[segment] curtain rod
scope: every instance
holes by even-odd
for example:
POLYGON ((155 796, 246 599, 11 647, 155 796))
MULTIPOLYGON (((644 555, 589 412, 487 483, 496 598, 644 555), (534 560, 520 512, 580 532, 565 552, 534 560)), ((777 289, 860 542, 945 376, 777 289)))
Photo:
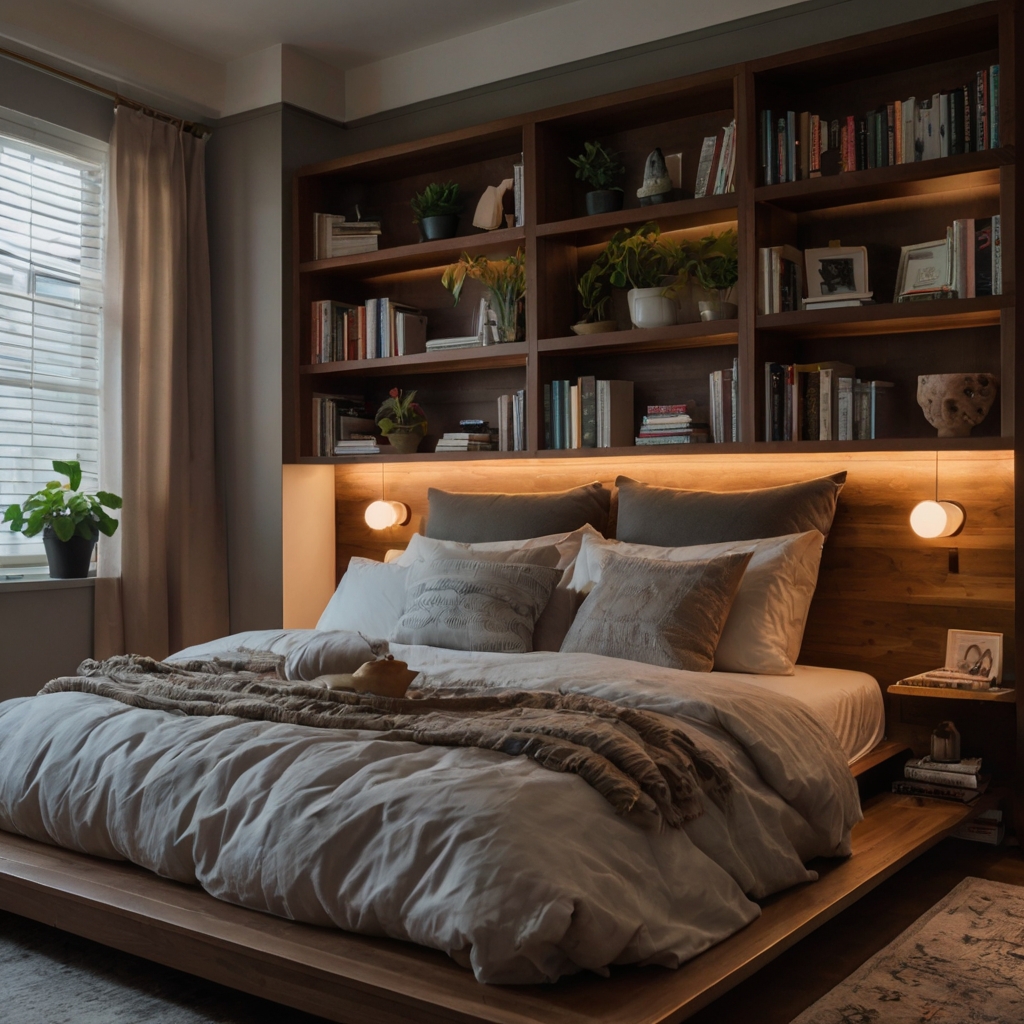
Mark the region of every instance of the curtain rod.
POLYGON ((157 109, 112 90, 102 87, 70 73, 19 53, 0 47, 0 54, 70 82, 95 93, 111 98, 116 105, 124 105, 165 121, 178 125, 183 131, 187 131, 200 137, 211 134, 213 129, 202 123, 187 120, 157 109))

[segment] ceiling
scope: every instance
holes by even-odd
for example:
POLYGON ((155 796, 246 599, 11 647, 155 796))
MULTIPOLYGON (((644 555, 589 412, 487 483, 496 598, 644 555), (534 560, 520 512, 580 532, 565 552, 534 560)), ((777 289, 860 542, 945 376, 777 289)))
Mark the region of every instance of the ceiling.
POLYGON ((222 63, 282 42, 302 47, 324 61, 346 69, 506 22, 538 11, 563 6, 576 0, 513 0, 502 4, 491 0, 423 0, 174 0, 76 0, 79 6, 95 9, 134 27, 222 63))

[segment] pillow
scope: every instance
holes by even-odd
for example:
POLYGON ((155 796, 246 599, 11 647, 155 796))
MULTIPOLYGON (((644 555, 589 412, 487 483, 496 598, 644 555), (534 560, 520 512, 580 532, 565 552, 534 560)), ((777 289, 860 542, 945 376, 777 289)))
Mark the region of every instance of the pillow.
POLYGON ((847 478, 845 470, 829 477, 793 484, 750 491, 720 492, 682 490, 651 486, 622 476, 617 479, 618 506, 617 539, 630 542, 671 547, 765 538, 816 530, 827 538, 834 517, 838 495, 847 478))
POLYGON ((418 562, 409 568, 406 608, 390 637, 395 642, 462 650, 519 653, 531 652, 534 626, 561 575, 560 570, 551 567, 526 564, 511 564, 473 559, 441 559, 418 562))
POLYGON ((429 512, 425 534, 430 538, 471 543, 516 540, 574 531, 588 523, 603 534, 607 528, 611 495, 598 481, 584 486, 561 492, 526 494, 478 493, 455 493, 432 488, 428 490, 429 512))
POLYGON ((408 567, 395 564, 387 564, 360 557, 351 557, 347 570, 319 619, 316 628, 320 630, 346 630, 362 633, 369 637, 387 637, 395 626, 404 608, 408 567))
POLYGON ((593 653, 655 665, 708 673, 714 666, 716 648, 744 571, 751 557, 750 552, 726 554, 715 558, 681 563, 609 554, 602 576, 584 602, 560 650, 565 653, 593 653))
POLYGON ((722 554, 750 552, 752 557, 742 578, 715 654, 715 670, 768 675, 793 675, 798 658, 810 605, 814 594, 824 538, 816 530, 776 538, 685 547, 658 547, 586 537, 571 573, 564 586, 586 594, 601 578, 604 565, 612 554, 676 562, 687 562, 715 557, 722 554))

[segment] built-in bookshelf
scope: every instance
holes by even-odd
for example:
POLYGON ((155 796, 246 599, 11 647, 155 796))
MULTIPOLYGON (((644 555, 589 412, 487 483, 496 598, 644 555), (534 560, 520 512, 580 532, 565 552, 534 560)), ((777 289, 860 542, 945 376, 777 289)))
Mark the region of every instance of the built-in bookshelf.
POLYGON ((285 456, 288 461, 312 460, 312 395, 363 393, 371 412, 392 388, 416 389, 429 419, 429 434, 417 455, 327 457, 315 461, 409 460, 691 454, 724 449, 712 444, 546 451, 544 444, 544 386, 585 376, 633 382, 636 428, 646 407, 691 402, 695 421, 708 418, 711 374, 738 364, 738 438, 727 450, 738 452, 1012 448, 1015 345, 1013 3, 999 1, 683 79, 673 80, 304 168, 294 181, 294 300, 286 401, 285 456), (940 94, 999 64, 999 148, 843 172, 826 163, 822 175, 765 185, 761 155, 763 111, 812 111, 826 120, 879 109, 897 98, 940 94), (619 331, 578 336, 570 330, 582 313, 575 285, 615 232, 650 220, 669 238, 691 240, 732 228, 738 233, 740 279, 735 291, 737 318, 644 329, 631 327, 623 291, 612 298, 619 331), (313 363, 311 304, 326 299, 357 305, 383 297, 426 314, 428 340, 470 334, 483 289, 469 281, 458 306, 441 284, 441 271, 463 252, 497 258, 522 250, 527 260, 525 335, 516 343, 370 359, 313 363), (859 377, 893 382, 894 436, 871 441, 766 442, 765 367, 769 363, 808 364, 819 361, 852 363, 859 377), (940 238, 955 219, 1001 217, 1003 240, 1003 294, 928 302, 893 302, 901 247, 940 238), (767 246, 824 247, 835 241, 867 248, 873 305, 764 314, 758 311, 758 250, 767 246), (918 374, 980 371, 1000 377, 1000 398, 970 438, 938 440, 916 403, 918 374), (526 398, 527 448, 520 452, 433 452, 435 440, 467 419, 497 420, 497 398, 523 390, 526 398), (568 162, 592 138, 621 153, 626 169, 623 210, 587 216, 582 184, 568 162), (377 251, 314 260, 314 213, 349 213, 358 205, 362 215, 382 223, 377 251), (432 181, 458 181, 467 200, 456 238, 420 242, 408 201, 432 181), (735 192, 691 199, 702 141, 736 120, 735 192), (484 189, 512 176, 522 163, 524 226, 485 231, 472 227, 472 211, 484 189), (642 206, 636 196, 647 155, 655 147, 680 156, 682 189, 661 204, 642 206))

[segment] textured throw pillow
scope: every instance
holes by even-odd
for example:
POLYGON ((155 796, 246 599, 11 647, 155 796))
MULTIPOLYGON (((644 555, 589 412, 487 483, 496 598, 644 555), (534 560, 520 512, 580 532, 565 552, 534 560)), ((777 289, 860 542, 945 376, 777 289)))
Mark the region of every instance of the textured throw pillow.
POLYGON ((460 650, 523 653, 531 651, 535 624, 562 572, 552 567, 524 564, 510 564, 472 559, 438 559, 416 563, 409 568, 406 608, 389 638, 395 642, 460 650))
POLYGON ((714 666, 716 649, 742 576, 751 556, 749 552, 723 555, 716 558, 682 563, 611 554, 604 566, 602 576, 584 602, 561 648, 562 652, 592 653, 655 665, 709 673, 714 666))
POLYGON ((694 491, 652 486, 623 477, 617 478, 618 500, 617 539, 629 542, 672 547, 766 538, 815 530, 827 537, 834 517, 838 495, 847 478, 845 470, 829 477, 794 484, 749 491, 722 492, 694 491))
POLYGON ((405 605, 406 583, 408 567, 395 564, 387 564, 359 557, 351 557, 347 570, 317 623, 317 630, 346 630, 362 633, 368 637, 386 638, 395 626, 405 605))
POLYGON ((574 531, 588 523, 603 534, 607 527, 610 506, 611 492, 596 482, 563 492, 522 494, 448 492, 434 488, 428 490, 429 514, 425 534, 431 538, 469 543, 516 540, 574 531))
POLYGON ((815 591, 824 538, 816 530, 800 534, 758 540, 683 547, 658 547, 586 537, 569 578, 563 584, 569 588, 586 594, 600 581, 605 563, 616 555, 677 562, 697 561, 730 553, 751 552, 751 559, 742 578, 715 655, 715 670, 768 675, 792 675, 798 658, 810 605, 815 591))

